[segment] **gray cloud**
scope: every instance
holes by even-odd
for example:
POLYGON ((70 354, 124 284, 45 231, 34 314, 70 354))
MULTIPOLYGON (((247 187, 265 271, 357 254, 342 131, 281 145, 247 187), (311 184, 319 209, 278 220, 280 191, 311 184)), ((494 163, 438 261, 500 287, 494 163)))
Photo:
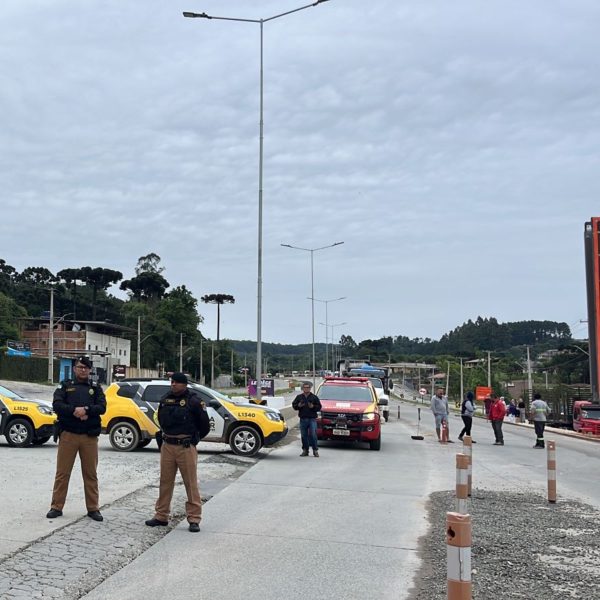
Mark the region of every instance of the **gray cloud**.
MULTIPOLYGON (((597 24, 600 8, 596 2, 444 2, 334 0, 265 25, 264 296, 263 340, 300 342, 310 339, 310 268, 308 255, 279 247, 281 242, 315 248, 342 239, 345 245, 315 254, 315 296, 322 298, 349 297, 330 306, 330 322, 349 322, 342 332, 360 339, 388 334, 437 337, 470 317, 492 315, 502 320, 545 318, 574 323, 585 316, 582 235, 584 221, 597 212, 600 135, 597 24)), ((161 255, 171 285, 185 284, 197 295, 219 291, 235 295, 236 303, 223 311, 223 336, 255 338, 258 168, 258 25, 183 19, 182 9, 259 19, 303 4, 287 0, 251 3, 240 0, 195 2, 177 6, 152 0, 143 5, 127 0, 83 3, 7 0, 0 23, 0 116, 4 143, 0 146, 3 258, 18 268, 42 264, 55 271, 79 262, 116 268, 130 276, 138 256, 154 251, 161 255)), ((214 314, 206 310, 207 335, 214 334, 214 314)), ((318 306, 317 320, 324 320, 323 306, 318 306)))

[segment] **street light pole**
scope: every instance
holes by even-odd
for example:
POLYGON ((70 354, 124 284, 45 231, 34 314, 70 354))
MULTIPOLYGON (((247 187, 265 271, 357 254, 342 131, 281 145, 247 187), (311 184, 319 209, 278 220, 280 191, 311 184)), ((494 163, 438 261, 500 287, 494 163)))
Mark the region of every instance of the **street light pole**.
POLYGON ((332 302, 339 301, 346 299, 346 297, 340 297, 335 299, 323 300, 315 298, 313 299, 317 302, 325 303, 326 317, 325 321, 326 333, 326 346, 325 350, 326 362, 326 370, 329 370, 328 365, 328 355, 329 357, 328 348, 328 303, 332 302))
POLYGON ((325 326, 327 332, 327 327, 331 327, 331 342, 332 352, 331 350, 332 358, 332 371, 335 371, 334 367, 336 364, 335 356, 335 352, 337 344, 334 341, 334 328, 345 325, 347 325, 347 322, 343 322, 330 325, 320 322, 320 324, 325 326))
POLYGON ((53 382, 53 356, 54 334, 54 289, 50 288, 50 304, 49 327, 48 356, 48 380, 51 385, 53 382))
MULTIPOLYGON (((258 382, 262 377, 262 267, 263 207, 263 184, 264 140, 264 72, 263 65, 264 61, 263 30, 264 23, 316 6, 329 0, 316 0, 310 4, 263 19, 251 19, 213 16, 206 13, 183 12, 183 16, 187 18, 200 18, 212 20, 234 21, 238 22, 260 24, 260 84, 259 89, 260 93, 259 104, 259 153, 258 196, 258 233, 257 282, 257 344, 256 367, 256 378, 258 382)), ((260 393, 259 386, 257 385, 256 397, 258 398, 260 393)))
POLYGON ((345 242, 341 241, 326 246, 315 248, 307 248, 299 247, 288 244, 279 244, 283 247, 286 247, 291 249, 295 249, 303 251, 310 252, 311 262, 311 306, 312 322, 311 320, 312 328, 312 368, 313 390, 316 385, 316 364, 315 355, 314 314, 314 259, 313 261, 314 252, 337 246, 342 244, 345 242))

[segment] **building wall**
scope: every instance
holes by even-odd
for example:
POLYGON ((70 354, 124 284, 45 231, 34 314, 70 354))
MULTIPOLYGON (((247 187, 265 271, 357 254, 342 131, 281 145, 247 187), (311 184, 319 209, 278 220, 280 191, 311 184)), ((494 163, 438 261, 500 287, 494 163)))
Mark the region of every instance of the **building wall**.
MULTIPOLYGON (((131 354, 131 341, 126 339, 85 330, 85 347, 84 352, 93 354, 96 351, 106 353, 110 353, 110 361, 111 365, 118 364, 130 366, 131 354)), ((107 362, 104 358, 102 362, 107 362)))

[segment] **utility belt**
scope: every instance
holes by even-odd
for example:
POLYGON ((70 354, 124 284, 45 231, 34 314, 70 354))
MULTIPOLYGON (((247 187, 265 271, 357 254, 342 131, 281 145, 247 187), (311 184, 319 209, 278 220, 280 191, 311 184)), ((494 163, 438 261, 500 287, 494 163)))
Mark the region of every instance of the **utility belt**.
POLYGON ((183 438, 167 436, 163 434, 162 437, 163 442, 173 445, 181 445, 185 448, 189 448, 192 444, 192 437, 187 437, 183 438))

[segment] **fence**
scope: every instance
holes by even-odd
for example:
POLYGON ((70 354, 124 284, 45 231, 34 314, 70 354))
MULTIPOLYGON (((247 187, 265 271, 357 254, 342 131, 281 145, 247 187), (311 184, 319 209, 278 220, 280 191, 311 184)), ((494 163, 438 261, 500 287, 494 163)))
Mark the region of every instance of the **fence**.
MULTIPOLYGON (((48 359, 39 357, 8 356, 0 352, 0 379, 12 381, 43 382, 48 382, 48 359)), ((60 365, 58 360, 54 360, 53 366, 54 370, 54 382, 59 381, 60 365)))

